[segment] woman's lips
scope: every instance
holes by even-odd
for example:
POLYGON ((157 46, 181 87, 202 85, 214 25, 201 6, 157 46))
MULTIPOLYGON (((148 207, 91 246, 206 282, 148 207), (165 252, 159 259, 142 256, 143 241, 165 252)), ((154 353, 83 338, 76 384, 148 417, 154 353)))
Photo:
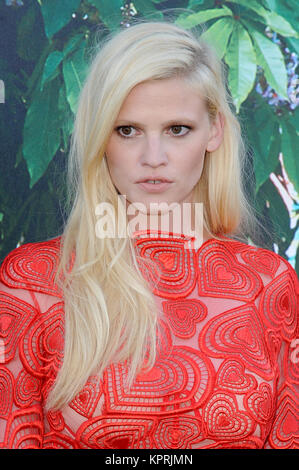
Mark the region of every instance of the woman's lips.
POLYGON ((138 183, 137 183, 140 188, 145 191, 151 193, 157 193, 166 191, 170 186, 173 183, 169 181, 165 181, 158 183, 150 183, 143 181, 138 183))

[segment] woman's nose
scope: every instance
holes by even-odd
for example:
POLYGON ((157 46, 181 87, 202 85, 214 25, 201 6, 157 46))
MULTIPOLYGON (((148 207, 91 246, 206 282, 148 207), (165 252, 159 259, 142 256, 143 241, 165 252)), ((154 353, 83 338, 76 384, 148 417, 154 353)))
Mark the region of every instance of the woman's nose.
POLYGON ((144 147, 141 152, 140 161, 142 165, 147 165, 153 167, 158 167, 161 165, 165 165, 168 163, 168 159, 164 143, 160 137, 150 137, 145 139, 145 143, 144 147))

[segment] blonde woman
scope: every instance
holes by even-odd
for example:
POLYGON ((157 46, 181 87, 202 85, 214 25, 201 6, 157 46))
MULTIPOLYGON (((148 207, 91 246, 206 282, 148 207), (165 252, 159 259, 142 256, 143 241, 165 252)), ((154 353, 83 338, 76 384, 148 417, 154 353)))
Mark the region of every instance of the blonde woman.
POLYGON ((112 35, 96 50, 79 100, 69 158, 68 181, 71 209, 63 233, 54 239, 20 246, 7 256, 1 266, 0 328, 1 350, 0 381, 0 445, 4 448, 198 449, 217 448, 293 448, 299 445, 295 439, 298 372, 298 280, 294 270, 283 258, 267 250, 247 245, 240 238, 251 216, 241 185, 244 151, 238 122, 231 109, 221 64, 212 50, 194 34, 167 22, 144 22, 112 35), (176 216, 187 208, 185 220, 176 216))

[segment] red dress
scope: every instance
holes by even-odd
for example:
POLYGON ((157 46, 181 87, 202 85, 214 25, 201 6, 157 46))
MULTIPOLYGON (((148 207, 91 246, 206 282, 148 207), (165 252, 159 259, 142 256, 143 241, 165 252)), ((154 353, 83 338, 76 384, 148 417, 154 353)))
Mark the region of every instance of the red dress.
POLYGON ((158 306, 161 344, 156 364, 152 370, 137 377, 130 392, 124 385, 124 364, 113 364, 106 369, 102 377, 91 376, 82 390, 63 411, 46 413, 43 407, 44 397, 62 361, 64 321, 63 298, 53 282, 57 262, 60 237, 44 242, 26 244, 12 251, 1 264, 0 279, 0 448, 59 448, 144 449, 271 448, 286 449, 299 448, 298 392, 299 372, 298 306, 299 284, 295 271, 284 259, 272 252, 227 239, 223 241, 209 239, 199 248, 193 249, 189 240, 177 235, 167 239, 158 235, 154 238, 142 234, 136 238, 135 247, 141 257, 152 258, 163 271, 158 284, 156 268, 146 268, 140 263, 143 274, 153 289, 158 306))

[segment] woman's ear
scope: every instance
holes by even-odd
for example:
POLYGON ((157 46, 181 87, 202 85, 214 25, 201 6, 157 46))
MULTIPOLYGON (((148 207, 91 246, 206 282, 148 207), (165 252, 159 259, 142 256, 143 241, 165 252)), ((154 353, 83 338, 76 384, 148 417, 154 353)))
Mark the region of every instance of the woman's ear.
POLYGON ((210 152, 215 151, 221 144, 223 140, 224 130, 225 120, 223 115, 219 112, 218 112, 210 128, 210 137, 207 145, 207 149, 206 150, 210 152))

